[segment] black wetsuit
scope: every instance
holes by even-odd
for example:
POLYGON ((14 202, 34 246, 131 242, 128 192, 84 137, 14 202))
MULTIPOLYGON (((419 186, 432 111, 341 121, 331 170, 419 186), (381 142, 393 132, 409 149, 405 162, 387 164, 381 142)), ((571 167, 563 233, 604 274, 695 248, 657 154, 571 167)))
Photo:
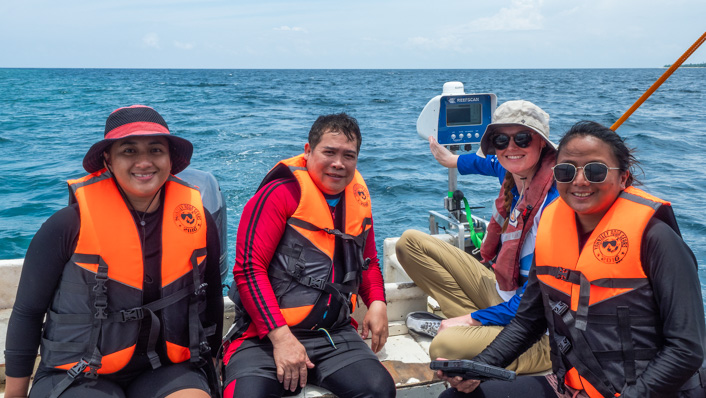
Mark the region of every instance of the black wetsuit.
MULTIPOLYGON (((665 223, 657 219, 651 219, 645 230, 641 250, 641 260, 645 273, 649 279, 662 320, 663 334, 670 343, 654 342, 661 350, 643 373, 639 375, 635 385, 625 387, 621 392, 621 398, 676 396, 674 392, 679 390, 681 385, 703 361, 706 330, 696 258, 691 250, 679 236, 665 223)), ((548 327, 539 282, 533 266, 530 272, 528 285, 515 318, 484 351, 474 359, 493 365, 505 366, 542 336, 548 327)), ((496 396, 511 397, 557 397, 543 376, 539 377, 520 377, 514 382, 485 382, 471 394, 459 393, 452 389, 447 390, 441 397, 491 397, 496 396)), ((693 394, 684 396, 704 397, 705 388, 693 394)))

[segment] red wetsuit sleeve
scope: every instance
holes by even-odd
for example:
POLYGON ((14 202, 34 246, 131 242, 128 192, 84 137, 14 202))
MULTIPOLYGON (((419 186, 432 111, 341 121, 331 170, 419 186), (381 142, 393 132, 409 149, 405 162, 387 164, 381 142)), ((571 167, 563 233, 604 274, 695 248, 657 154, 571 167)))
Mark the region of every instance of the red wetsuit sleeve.
POLYGON ((287 220, 296 210, 300 194, 296 179, 281 180, 271 182, 257 192, 245 205, 239 224, 236 243, 236 261, 233 271, 234 277, 243 305, 252 319, 260 339, 275 328, 286 325, 268 277, 268 267, 286 227, 287 220))
POLYGON ((371 227, 370 231, 367 237, 363 258, 371 260, 367 270, 363 271, 362 276, 362 282, 359 291, 361 297, 368 308, 373 301, 381 301, 385 302, 384 284, 377 252, 375 241, 374 227, 371 227))

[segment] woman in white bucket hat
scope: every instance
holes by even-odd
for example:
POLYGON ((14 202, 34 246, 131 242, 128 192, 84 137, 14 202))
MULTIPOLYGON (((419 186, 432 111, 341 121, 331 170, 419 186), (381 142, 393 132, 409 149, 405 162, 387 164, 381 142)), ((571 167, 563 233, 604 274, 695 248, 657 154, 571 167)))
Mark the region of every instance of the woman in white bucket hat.
MULTIPOLYGON (((486 347, 514 316, 525 287, 533 255, 537 224, 543 208, 558 196, 550 168, 555 164, 556 147, 549 139, 549 115, 530 101, 506 101, 495 110, 492 121, 481 138, 481 148, 477 154, 455 155, 430 137, 430 150, 440 164, 450 168, 456 167, 461 174, 478 174, 496 176, 502 185, 480 252, 483 262, 456 247, 419 231, 409 230, 404 233, 396 245, 397 258, 413 281, 438 302, 443 313, 448 319, 441 321, 426 313, 411 313, 408 318, 408 328, 434 337, 430 347, 430 356, 451 359, 471 359, 486 347)), ((522 373, 533 373, 547 370, 551 367, 548 338, 544 337, 507 368, 522 373)))

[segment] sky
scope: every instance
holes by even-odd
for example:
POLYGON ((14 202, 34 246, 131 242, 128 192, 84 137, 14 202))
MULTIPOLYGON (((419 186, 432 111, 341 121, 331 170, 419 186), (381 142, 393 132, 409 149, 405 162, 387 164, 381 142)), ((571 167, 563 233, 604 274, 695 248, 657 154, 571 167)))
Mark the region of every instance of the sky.
MULTIPOLYGON (((394 69, 581 68, 649 68, 674 63, 706 30, 706 0, 439 0, 435 1, 403 0, 305 0, 295 1, 249 0, 116 0, 0 0, 0 67, 83 68, 143 68, 394 69)), ((689 58, 686 63, 706 62, 706 44, 689 58)))

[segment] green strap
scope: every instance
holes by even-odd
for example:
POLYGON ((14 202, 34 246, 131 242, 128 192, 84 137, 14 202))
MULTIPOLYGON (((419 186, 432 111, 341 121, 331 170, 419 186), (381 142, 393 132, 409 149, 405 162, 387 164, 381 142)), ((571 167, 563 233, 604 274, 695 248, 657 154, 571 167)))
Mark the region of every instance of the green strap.
MULTIPOLYGON (((484 232, 477 232, 475 229, 475 225, 472 218, 471 211, 469 204, 466 198, 464 196, 463 200, 465 207, 466 212, 466 216, 469 226, 470 237, 473 244, 477 249, 480 249, 484 235, 484 232)), ((448 193, 448 197, 451 198, 453 197, 453 192, 449 191, 448 193)))

